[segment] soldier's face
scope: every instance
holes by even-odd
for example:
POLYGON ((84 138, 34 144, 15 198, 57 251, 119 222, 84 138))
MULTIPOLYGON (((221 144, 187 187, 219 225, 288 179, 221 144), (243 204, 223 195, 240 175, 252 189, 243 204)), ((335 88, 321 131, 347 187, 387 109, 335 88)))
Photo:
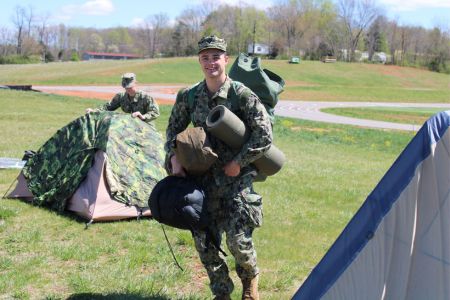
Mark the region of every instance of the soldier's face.
POLYGON ((228 62, 228 57, 225 52, 217 49, 206 49, 199 54, 199 61, 203 72, 206 78, 215 78, 225 76, 225 68, 228 62))
POLYGON ((136 90, 134 85, 133 87, 125 88, 126 92, 129 96, 134 96, 136 94, 136 90))

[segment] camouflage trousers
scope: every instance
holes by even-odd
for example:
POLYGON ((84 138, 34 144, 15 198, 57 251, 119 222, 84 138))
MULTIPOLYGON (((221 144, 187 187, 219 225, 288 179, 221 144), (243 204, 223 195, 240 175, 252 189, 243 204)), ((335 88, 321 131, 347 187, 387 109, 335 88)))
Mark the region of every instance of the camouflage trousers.
MULTIPOLYGON (((216 242, 220 245, 223 234, 225 234, 228 249, 235 259, 235 266, 237 274, 241 279, 250 279, 256 276, 260 272, 257 266, 256 253, 252 238, 252 234, 255 228, 262 224, 262 200, 260 196, 253 191, 251 180, 245 180, 229 185, 207 187, 207 207, 212 221, 209 227, 209 233, 216 242)), ((210 280, 210 286, 211 290, 214 295, 230 295, 234 288, 225 260, 217 248, 209 239, 208 235, 204 232, 195 232, 194 237, 195 245, 202 263, 206 269, 210 280)))

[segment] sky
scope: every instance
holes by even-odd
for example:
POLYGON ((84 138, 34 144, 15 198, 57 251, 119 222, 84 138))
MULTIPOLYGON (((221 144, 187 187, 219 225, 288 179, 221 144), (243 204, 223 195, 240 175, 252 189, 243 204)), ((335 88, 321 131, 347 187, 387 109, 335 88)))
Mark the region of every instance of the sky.
MULTIPOLYGON (((135 26, 149 16, 162 13, 167 14, 172 21, 184 10, 199 4, 202 0, 83 0, 61 0, 57 1, 51 0, 1 0, 0 21, 0 27, 6 27, 13 28, 12 17, 17 6, 31 7, 35 15, 48 16, 48 24, 58 24, 62 23, 68 26, 73 26, 103 28, 121 26, 135 26)), ((384 10, 384 14, 391 20, 396 20, 401 25, 421 26, 429 29, 436 26, 446 29, 450 29, 450 0, 376 0, 384 10)), ((218 2, 238 5, 240 3, 251 5, 264 9, 274 4, 278 0, 214 0, 218 2)))

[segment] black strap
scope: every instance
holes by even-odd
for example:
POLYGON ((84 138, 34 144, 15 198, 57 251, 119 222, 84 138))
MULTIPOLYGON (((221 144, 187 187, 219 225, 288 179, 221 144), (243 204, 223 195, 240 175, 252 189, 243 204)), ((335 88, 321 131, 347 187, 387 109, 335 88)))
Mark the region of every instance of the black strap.
MULTIPOLYGON (((181 267, 176 258, 169 240, 168 239, 168 238, 163 225, 164 224, 160 223, 162 229, 167 243, 173 258, 176 264, 180 269, 182 271, 184 271, 185 270, 181 267)), ((161 210, 160 206, 159 199, 154 199, 154 201, 157 201, 157 207, 159 215, 160 217, 161 215, 161 210)))
POLYGON ((208 247, 210 243, 211 244, 221 253, 226 257, 227 255, 224 251, 220 246, 219 241, 215 239, 214 235, 211 232, 209 228, 207 228, 206 230, 205 228, 206 236, 205 243, 207 244, 204 246, 208 247))
POLYGON ((176 258, 171 245, 166 233, 164 227, 162 223, 160 223, 161 226, 167 243, 168 245, 173 258, 176 264, 181 270, 182 271, 184 271, 185 270, 181 267, 176 258))

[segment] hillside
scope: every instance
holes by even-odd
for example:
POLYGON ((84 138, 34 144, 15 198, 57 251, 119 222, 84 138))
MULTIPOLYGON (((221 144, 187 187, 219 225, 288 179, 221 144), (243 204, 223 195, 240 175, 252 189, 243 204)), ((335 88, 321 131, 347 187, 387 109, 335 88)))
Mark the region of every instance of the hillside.
MULTIPOLYGON (((416 102, 450 102, 450 75, 432 72, 425 70, 413 68, 384 65, 353 63, 333 63, 327 64, 315 61, 303 61, 296 66, 280 60, 263 60, 263 67, 271 70, 280 75, 286 82, 285 92, 281 95, 281 99, 323 101, 416 102)), ((186 58, 178 58, 156 59, 125 61, 96 61, 56 63, 27 65, 0 65, 0 84, 65 85, 118 85, 121 73, 132 72, 137 74, 139 82, 147 84, 181 84, 190 85, 202 79, 202 74, 199 68, 196 56, 186 58)), ((229 67, 235 60, 231 57, 229 67)))

